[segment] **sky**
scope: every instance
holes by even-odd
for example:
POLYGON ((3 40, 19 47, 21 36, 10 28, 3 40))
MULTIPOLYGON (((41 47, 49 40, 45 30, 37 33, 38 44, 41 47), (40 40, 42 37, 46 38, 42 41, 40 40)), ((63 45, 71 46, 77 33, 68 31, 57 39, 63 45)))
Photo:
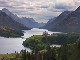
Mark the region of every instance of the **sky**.
POLYGON ((59 15, 64 11, 74 11, 80 4, 80 0, 0 0, 0 10, 4 8, 7 8, 8 9, 15 14, 16 14, 20 17, 28 17, 33 18, 38 22, 45 22, 45 23, 51 18, 57 17, 59 15))

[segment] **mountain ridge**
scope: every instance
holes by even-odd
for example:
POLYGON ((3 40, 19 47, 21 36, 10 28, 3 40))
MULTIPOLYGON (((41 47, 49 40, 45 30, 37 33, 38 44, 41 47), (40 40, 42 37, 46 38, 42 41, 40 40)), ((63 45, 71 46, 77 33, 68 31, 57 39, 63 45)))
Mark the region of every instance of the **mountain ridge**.
POLYGON ((30 29, 26 27, 15 21, 9 16, 4 12, 0 10, 0 26, 6 26, 17 30, 21 30, 30 29))
MULTIPOLYGON (((50 28, 47 28, 48 30, 58 32, 80 32, 80 27, 79 29, 80 23, 80 5, 76 10, 71 12, 65 16, 65 19, 63 15, 62 18, 64 20, 60 21, 60 18, 59 20, 60 22, 55 23, 57 22, 55 22, 57 18, 59 18, 59 16, 56 18, 54 22, 51 22, 54 24, 50 24, 52 25, 48 27, 50 28)), ((64 12, 63 11, 63 13, 64 13, 64 12)), ((61 14, 60 13, 60 15, 61 15, 61 14)))
POLYGON ((4 12, 13 19, 19 23, 29 28, 36 28, 44 26, 45 22, 44 24, 36 22, 33 18, 21 17, 21 18, 16 15, 15 15, 7 9, 5 8, 3 8, 2 11, 4 12))

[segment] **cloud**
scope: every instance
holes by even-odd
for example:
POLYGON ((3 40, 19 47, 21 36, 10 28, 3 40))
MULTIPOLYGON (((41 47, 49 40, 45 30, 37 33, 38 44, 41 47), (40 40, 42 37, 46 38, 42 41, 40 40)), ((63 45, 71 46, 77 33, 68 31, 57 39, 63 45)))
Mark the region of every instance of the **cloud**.
POLYGON ((79 0, 56 0, 55 7, 55 8, 59 10, 64 10, 62 11, 67 10, 73 10, 77 8, 75 7, 78 7, 80 5, 79 0))
POLYGON ((4 8, 4 7, 8 9, 15 14, 16 14, 20 17, 31 17, 35 19, 36 21, 41 22, 47 22, 49 19, 57 16, 62 12, 66 10, 71 10, 69 11, 74 10, 80 5, 80 0, 0 0, 0 9, 4 8))

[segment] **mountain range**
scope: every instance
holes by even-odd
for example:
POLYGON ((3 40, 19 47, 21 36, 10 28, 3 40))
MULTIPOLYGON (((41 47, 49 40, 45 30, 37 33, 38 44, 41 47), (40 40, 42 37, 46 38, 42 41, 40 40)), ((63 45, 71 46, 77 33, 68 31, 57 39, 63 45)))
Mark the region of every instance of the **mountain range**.
POLYGON ((24 24, 24 26, 31 28, 37 28, 41 27, 45 25, 45 23, 40 23, 36 22, 33 18, 29 18, 23 17, 21 18, 20 19, 20 23, 23 24, 24 24))
POLYGON ((30 28, 36 28, 41 27, 45 25, 45 23, 40 23, 36 22, 33 18, 21 17, 21 18, 9 11, 8 9, 4 8, 1 10, 4 12, 14 20, 21 24, 22 24, 27 27, 30 28))
POLYGON ((8 9, 4 8, 1 10, 0 11, 0 36, 9 37, 19 37, 23 35, 22 29, 23 30, 30 30, 32 28, 36 28, 41 27, 46 23, 40 23, 36 22, 33 18, 29 18, 23 17, 21 18, 9 11, 8 9))
POLYGON ((80 6, 75 11, 65 11, 61 13, 58 17, 56 17, 56 19, 53 19, 53 21, 50 23, 49 24, 47 23, 44 27, 45 28, 51 31, 56 31, 56 32, 80 32, 80 6), (47 27, 45 27, 47 25, 47 27), (47 24, 48 24, 48 25, 47 24))
POLYGON ((26 27, 14 20, 4 12, 0 10, 0 26, 4 26, 14 29, 19 30, 21 30, 30 29, 26 27))

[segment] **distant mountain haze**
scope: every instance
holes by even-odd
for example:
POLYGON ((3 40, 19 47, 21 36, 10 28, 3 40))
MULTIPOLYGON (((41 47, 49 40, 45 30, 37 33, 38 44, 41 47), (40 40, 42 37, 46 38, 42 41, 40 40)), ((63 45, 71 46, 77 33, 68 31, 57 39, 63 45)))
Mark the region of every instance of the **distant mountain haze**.
POLYGON ((49 19, 49 21, 42 27, 40 28, 43 28, 48 29, 51 24, 56 18, 56 17, 49 19))
POLYGON ((2 11, 4 12, 13 19, 18 22, 29 28, 36 28, 41 27, 45 25, 45 23, 40 23, 36 22, 33 18, 29 18, 25 17, 20 18, 16 15, 15 15, 7 9, 5 8, 3 8, 2 11))
POLYGON ((40 23, 36 22, 33 18, 29 18, 23 17, 21 19, 20 17, 20 22, 26 26, 30 28, 37 28, 41 27, 45 25, 45 23, 40 23))
POLYGON ((80 5, 76 10, 71 12, 72 11, 65 11, 61 14, 54 20, 51 22, 52 23, 48 25, 48 28, 45 28, 52 31, 63 32, 80 32, 80 5))

